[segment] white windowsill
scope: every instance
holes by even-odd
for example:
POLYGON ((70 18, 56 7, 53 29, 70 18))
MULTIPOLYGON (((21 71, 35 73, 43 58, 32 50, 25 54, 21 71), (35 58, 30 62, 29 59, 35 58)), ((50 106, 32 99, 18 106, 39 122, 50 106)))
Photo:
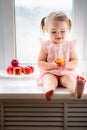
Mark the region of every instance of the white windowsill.
MULTIPOLYGON (((42 87, 38 86, 37 85, 36 79, 37 77, 36 73, 32 74, 30 76, 22 77, 19 76, 15 78, 16 77, 12 78, 14 77, 11 78, 10 76, 8 77, 4 76, 6 77, 4 77, 0 75, 0 99, 44 99, 44 95, 42 87)), ((56 100, 63 99, 76 99, 74 95, 69 92, 66 88, 57 88, 52 98, 53 99, 58 99, 56 100)), ((87 99, 87 83, 84 90, 84 93, 82 99, 87 99)))

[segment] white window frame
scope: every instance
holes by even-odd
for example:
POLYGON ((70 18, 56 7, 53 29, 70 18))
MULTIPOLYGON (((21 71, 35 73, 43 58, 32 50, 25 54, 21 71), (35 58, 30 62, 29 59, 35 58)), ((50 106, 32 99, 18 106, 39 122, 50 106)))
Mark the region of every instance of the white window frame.
POLYGON ((14 11, 15 13, 14 8, 14 0, 0 0, 0 69, 5 69, 6 67, 7 66, 8 66, 11 60, 11 59, 15 57, 15 26, 14 11))
MULTIPOLYGON (((11 59, 16 57, 15 52, 15 23, 15 0, 0 0, 0 69, 5 69, 9 64, 11 60, 11 59)), ((87 22, 87 18, 84 17, 84 15, 87 9, 85 8, 84 8, 87 4, 87 0, 73 0, 73 18, 74 20, 75 18, 75 22, 73 19, 73 25, 74 25, 73 32, 73 37, 77 39, 78 43, 79 51, 83 53, 85 46, 83 34, 84 32, 81 30, 84 30, 84 28, 83 24, 87 25, 86 24, 86 22, 83 22, 86 20, 87 22)), ((81 59, 85 58, 85 62, 87 62, 87 58, 84 56, 85 57, 80 57, 81 59)), ((87 38, 86 36, 85 42, 87 43, 87 38)), ((86 49, 84 53, 86 54, 86 49)), ((84 33, 86 33, 87 36, 87 32, 84 33)), ((87 44, 86 47, 87 49, 87 44)))

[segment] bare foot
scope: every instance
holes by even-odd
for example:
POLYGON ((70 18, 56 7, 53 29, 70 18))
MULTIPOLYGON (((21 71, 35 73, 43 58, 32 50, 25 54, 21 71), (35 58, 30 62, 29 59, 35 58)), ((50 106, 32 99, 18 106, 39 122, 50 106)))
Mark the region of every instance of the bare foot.
POLYGON ((45 93, 45 97, 47 101, 50 101, 52 96, 54 92, 54 90, 49 90, 49 91, 45 93))
POLYGON ((83 93, 84 88, 86 80, 82 77, 81 76, 77 76, 77 80, 75 93, 77 98, 81 98, 83 93))

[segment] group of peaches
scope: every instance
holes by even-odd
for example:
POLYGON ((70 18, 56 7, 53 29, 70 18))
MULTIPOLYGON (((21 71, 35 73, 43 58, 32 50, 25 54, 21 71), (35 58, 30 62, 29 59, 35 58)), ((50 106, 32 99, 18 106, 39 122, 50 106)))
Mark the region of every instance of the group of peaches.
POLYGON ((12 59, 10 65, 6 68, 6 72, 9 74, 19 75, 24 74, 28 75, 33 73, 34 71, 34 67, 32 66, 26 66, 28 65, 24 66, 20 65, 19 61, 16 59, 12 59))

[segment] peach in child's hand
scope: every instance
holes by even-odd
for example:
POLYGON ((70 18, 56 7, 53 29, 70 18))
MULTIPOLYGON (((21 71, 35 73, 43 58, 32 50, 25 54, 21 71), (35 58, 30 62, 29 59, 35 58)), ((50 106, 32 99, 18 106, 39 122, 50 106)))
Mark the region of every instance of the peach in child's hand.
POLYGON ((60 66, 64 65, 64 58, 58 58, 56 59, 56 63, 59 67, 60 66))

